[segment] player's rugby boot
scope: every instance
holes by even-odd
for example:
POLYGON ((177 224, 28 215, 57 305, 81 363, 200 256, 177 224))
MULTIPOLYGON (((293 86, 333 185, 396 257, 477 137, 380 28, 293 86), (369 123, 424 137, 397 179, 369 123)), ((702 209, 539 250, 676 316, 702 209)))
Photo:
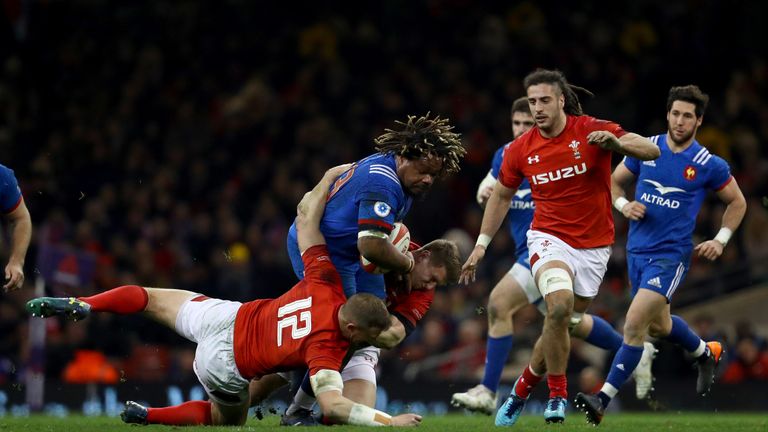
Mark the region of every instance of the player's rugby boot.
POLYGON ((633 374, 636 386, 636 397, 639 399, 644 399, 648 397, 653 385, 652 363, 658 351, 651 342, 644 342, 644 349, 640 360, 633 374))
POLYGON ((126 423, 133 424, 139 424, 146 425, 147 421, 148 409, 145 407, 133 401, 126 401, 125 406, 123 410, 120 415, 122 421, 126 423))
POLYGON ((496 394, 492 392, 482 384, 481 383, 465 392, 459 393, 455 393, 452 395, 451 404, 455 407, 464 408, 474 412, 479 412, 490 416, 496 408, 496 394))
POLYGON ((598 396, 593 394, 587 394, 579 392, 575 399, 575 404, 576 408, 581 410, 585 413, 587 422, 592 425, 595 426, 599 425, 603 417, 605 410, 598 396))
POLYGON ((715 373, 724 352, 722 345, 718 342, 712 341, 706 343, 708 354, 706 358, 697 362, 698 374, 697 385, 696 390, 698 394, 703 396, 709 393, 710 389, 715 377, 715 373))
POLYGON ((495 426, 511 426, 515 424, 522 412, 528 398, 523 398, 516 395, 514 390, 521 377, 519 377, 516 381, 510 394, 507 399, 497 412, 495 420, 495 426))
POLYGON ((281 416, 280 426, 319 426, 320 424, 315 417, 313 412, 314 411, 302 408, 300 408, 291 415, 289 415, 286 413, 281 416))
POLYGON ((41 297, 30 300, 26 304, 26 311, 34 317, 40 317, 45 318, 53 316, 63 316, 68 319, 73 321, 77 321, 85 318, 89 315, 91 307, 89 304, 77 299, 73 297, 64 298, 48 297, 41 297))
POLYGON ((567 405, 567 400, 564 398, 559 396, 550 399, 547 403, 544 412, 544 416, 546 424, 555 423, 563 423, 565 419, 565 412, 567 405))

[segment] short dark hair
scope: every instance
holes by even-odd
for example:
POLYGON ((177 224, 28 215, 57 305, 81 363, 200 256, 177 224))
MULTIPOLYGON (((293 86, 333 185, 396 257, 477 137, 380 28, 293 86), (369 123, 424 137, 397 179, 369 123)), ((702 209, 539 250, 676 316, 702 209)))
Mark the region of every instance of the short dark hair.
POLYGON ((390 315, 383 301, 374 295, 366 293, 359 293, 349 297, 343 307, 346 318, 351 322, 362 329, 368 329, 375 328, 385 332, 391 325, 390 315))
POLYGON ((376 150, 382 153, 391 153, 413 160, 432 155, 442 160, 442 173, 454 173, 460 171, 459 162, 467 152, 462 143, 460 134, 452 132, 453 128, 448 119, 435 116, 431 119, 429 111, 426 115, 419 117, 408 115, 406 122, 396 121, 396 125, 400 126, 399 130, 391 129, 385 129, 385 133, 375 139, 376 150))
POLYGON ((709 96, 701 91, 699 87, 695 85, 688 85, 684 86, 677 86, 670 89, 667 101, 667 112, 670 112, 674 101, 683 101, 695 105, 695 113, 697 118, 701 117, 706 110, 709 100, 709 96))
POLYGON ((448 284, 457 284, 462 266, 460 254, 457 244, 455 242, 443 239, 438 239, 424 245, 421 249, 430 251, 430 263, 435 266, 441 266, 445 267, 447 275, 447 280, 448 284))
POLYGON ((540 68, 528 74, 523 80, 523 84, 526 91, 529 87, 540 84, 549 84, 557 86, 565 98, 564 110, 566 114, 573 115, 582 115, 583 111, 576 91, 579 91, 593 98, 594 94, 585 88, 569 84, 564 74, 558 70, 548 70, 540 68))
POLYGON ((511 109, 511 114, 513 115, 517 112, 524 113, 531 116, 530 107, 528 103, 527 97, 520 97, 513 102, 511 109))

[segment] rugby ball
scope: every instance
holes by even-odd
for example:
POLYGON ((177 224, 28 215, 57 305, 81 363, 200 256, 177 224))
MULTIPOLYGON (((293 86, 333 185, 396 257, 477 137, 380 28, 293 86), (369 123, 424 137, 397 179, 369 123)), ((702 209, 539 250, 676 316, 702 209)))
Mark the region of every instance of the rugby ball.
MULTIPOLYGON (((410 234, 408 228, 403 224, 398 222, 394 224, 394 227, 388 237, 389 241, 394 245, 396 249, 402 253, 406 253, 408 250, 410 242, 410 234)), ((381 268, 375 264, 371 262, 361 255, 360 259, 362 267, 366 272, 376 274, 383 274, 388 272, 389 270, 381 268)))

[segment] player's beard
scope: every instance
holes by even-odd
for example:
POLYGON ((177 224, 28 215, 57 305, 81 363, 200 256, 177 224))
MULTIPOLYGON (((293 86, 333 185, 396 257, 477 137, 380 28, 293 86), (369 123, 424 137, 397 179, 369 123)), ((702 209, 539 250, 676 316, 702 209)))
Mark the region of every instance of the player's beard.
POLYGON ((431 190, 431 186, 426 186, 428 187, 416 189, 412 188, 408 188, 407 191, 413 198, 420 202, 425 200, 427 196, 429 191, 431 190))
POLYGON ((694 128, 691 132, 684 134, 680 140, 676 139, 672 129, 668 127, 668 135, 675 145, 681 146, 681 145, 685 144, 688 140, 692 138, 696 132, 697 128, 694 128))

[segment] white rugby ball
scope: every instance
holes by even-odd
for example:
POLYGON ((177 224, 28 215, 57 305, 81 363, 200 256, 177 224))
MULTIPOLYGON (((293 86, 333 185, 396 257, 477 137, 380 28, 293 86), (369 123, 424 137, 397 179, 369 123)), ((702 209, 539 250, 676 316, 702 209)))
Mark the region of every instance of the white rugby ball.
MULTIPOLYGON (((410 233, 408 229, 404 224, 397 222, 388 237, 389 241, 394 245, 396 249, 402 253, 406 253, 408 250, 410 242, 410 233)), ((376 274, 383 274, 388 272, 389 270, 381 268, 375 264, 371 262, 361 255, 360 259, 362 267, 366 272, 376 274)))

